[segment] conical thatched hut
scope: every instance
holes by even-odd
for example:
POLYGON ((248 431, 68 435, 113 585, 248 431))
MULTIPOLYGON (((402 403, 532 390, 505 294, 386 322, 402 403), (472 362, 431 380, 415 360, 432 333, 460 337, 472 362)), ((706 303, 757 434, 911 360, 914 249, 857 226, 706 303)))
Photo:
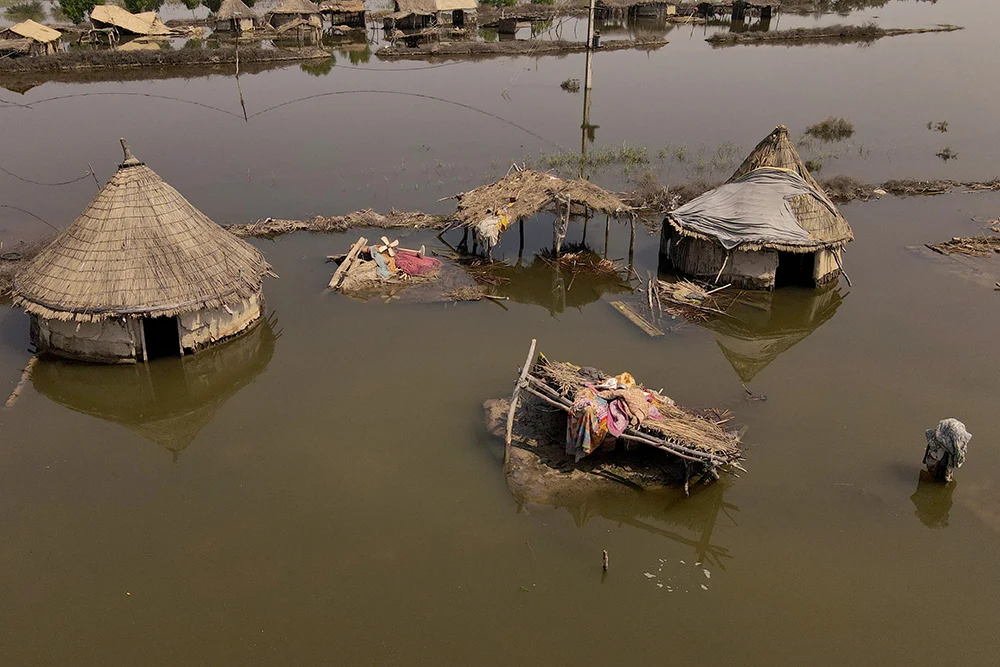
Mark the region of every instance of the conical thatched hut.
POLYGON ((784 285, 820 286, 835 281, 841 273, 841 253, 845 244, 854 239, 850 226, 808 171, 789 137, 786 126, 779 126, 760 143, 726 183, 668 214, 664 222, 660 248, 661 261, 677 272, 749 289, 769 289, 784 285))
POLYGON ((32 340, 39 351, 76 359, 107 363, 130 363, 155 356, 182 355, 237 335, 259 320, 263 308, 262 279, 271 269, 257 249, 218 226, 134 156, 122 139, 126 157, 115 175, 100 191, 81 215, 46 247, 16 277, 12 290, 13 300, 30 314, 32 340))
POLYGON ((314 28, 321 28, 322 26, 320 10, 318 6, 309 0, 282 0, 276 7, 269 12, 269 21, 272 26, 277 29, 297 21, 304 25, 310 26, 314 28))
POLYGON ((258 17, 251 8, 246 5, 242 0, 223 0, 215 17, 215 31, 243 33, 253 32, 258 17))

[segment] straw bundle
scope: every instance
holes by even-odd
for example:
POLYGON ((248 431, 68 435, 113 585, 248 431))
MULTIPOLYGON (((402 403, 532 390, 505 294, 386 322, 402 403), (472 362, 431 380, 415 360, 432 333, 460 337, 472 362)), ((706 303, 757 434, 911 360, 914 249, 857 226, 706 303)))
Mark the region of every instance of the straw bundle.
POLYGON ((257 249, 222 229, 135 157, 122 140, 126 158, 115 175, 100 191, 73 224, 58 236, 27 265, 13 285, 13 300, 30 313, 56 320, 96 321, 116 316, 141 315, 168 316, 237 304, 261 292, 262 277, 270 272, 270 267, 257 249))

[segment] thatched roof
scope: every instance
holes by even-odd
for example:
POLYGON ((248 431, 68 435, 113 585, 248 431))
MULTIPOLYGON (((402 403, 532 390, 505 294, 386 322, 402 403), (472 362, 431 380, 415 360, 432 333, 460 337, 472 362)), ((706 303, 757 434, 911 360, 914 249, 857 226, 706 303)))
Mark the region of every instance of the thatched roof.
POLYGON ((444 11, 465 10, 470 10, 477 9, 478 5, 476 0, 396 0, 397 12, 410 13, 421 15, 431 14, 444 11))
POLYGON ((61 37, 61 33, 56 30, 40 24, 32 20, 28 19, 7 29, 12 33, 35 41, 44 44, 57 40, 61 37))
POLYGON ((224 21, 234 19, 238 13, 240 18, 256 18, 257 14, 241 0, 223 0, 218 11, 215 16, 217 20, 224 21))
POLYGON ((321 13, 319 7, 314 3, 309 0, 282 0, 275 8, 271 10, 270 14, 279 14, 308 15, 321 13))
POLYGON ((132 14, 122 8, 115 5, 97 5, 90 11, 90 17, 92 22, 114 26, 126 32, 141 35, 167 35, 170 31, 159 19, 155 12, 146 12, 138 14, 132 14))
POLYGON ((328 0, 319 4, 320 12, 358 13, 367 11, 363 0, 328 0))
POLYGON ((32 40, 28 39, 0 39, 0 53, 29 54, 31 49, 32 40))
POLYGON ((126 157, 115 175, 98 193, 81 215, 48 245, 17 275, 11 292, 15 303, 46 319, 93 321, 119 316, 147 314, 169 316, 206 309, 233 306, 260 292, 263 276, 271 269, 258 249, 220 228, 150 169, 132 155, 122 139, 126 157))
MULTIPOLYGON (((809 172, 789 136, 787 127, 780 125, 759 143, 723 187, 744 180, 759 169, 766 168, 780 169, 794 173, 807 185, 812 192, 789 197, 786 201, 798 225, 808 236, 808 243, 793 244, 784 243, 777 239, 758 238, 739 246, 743 250, 756 250, 767 248, 795 252, 813 251, 819 247, 839 247, 854 239, 851 227, 809 172)), ((680 234, 712 240, 715 236, 687 227, 672 215, 668 215, 667 219, 680 234)), ((704 198, 717 197, 717 191, 713 190, 685 205, 682 209, 695 205, 704 198)))
POLYGON ((531 170, 514 171, 499 181, 458 195, 458 204, 454 219, 467 226, 476 224, 501 207, 505 207, 511 224, 549 209, 564 206, 568 198, 575 207, 587 207, 593 211, 615 216, 631 215, 631 209, 614 194, 584 180, 566 180, 552 175, 531 170))

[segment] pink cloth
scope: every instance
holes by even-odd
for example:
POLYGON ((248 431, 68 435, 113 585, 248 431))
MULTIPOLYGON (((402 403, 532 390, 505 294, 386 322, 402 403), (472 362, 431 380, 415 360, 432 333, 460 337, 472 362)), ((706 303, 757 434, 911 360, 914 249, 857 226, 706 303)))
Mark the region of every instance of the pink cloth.
POLYGON ((438 269, 442 265, 439 259, 428 257, 420 257, 418 253, 405 250, 398 250, 395 256, 395 262, 398 269, 407 275, 416 276, 428 274, 438 269))

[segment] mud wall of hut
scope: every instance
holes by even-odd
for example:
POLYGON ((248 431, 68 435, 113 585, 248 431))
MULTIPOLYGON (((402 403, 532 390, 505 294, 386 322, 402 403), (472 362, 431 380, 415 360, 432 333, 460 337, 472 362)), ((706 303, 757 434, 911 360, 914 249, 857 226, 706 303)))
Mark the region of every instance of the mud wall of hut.
POLYGON ((241 333, 260 318, 263 305, 263 296, 258 294, 237 305, 226 308, 211 309, 181 314, 178 318, 181 345, 186 351, 199 349, 241 333))
POLYGON ((840 272, 840 267, 838 261, 841 249, 821 249, 814 254, 814 263, 813 278, 817 286, 827 284, 839 278, 840 272))
POLYGON ((701 279, 713 281, 723 268, 719 282, 747 289, 770 289, 774 286, 778 262, 778 253, 769 249, 756 252, 737 251, 729 252, 726 262, 727 252, 721 245, 710 241, 689 237, 680 236, 666 225, 661 240, 660 254, 661 264, 665 259, 674 271, 701 279))
POLYGON ((31 340, 40 352, 47 352, 72 359, 110 363, 134 363, 140 346, 139 321, 122 318, 107 319, 97 322, 82 322, 45 319, 31 314, 31 340))

